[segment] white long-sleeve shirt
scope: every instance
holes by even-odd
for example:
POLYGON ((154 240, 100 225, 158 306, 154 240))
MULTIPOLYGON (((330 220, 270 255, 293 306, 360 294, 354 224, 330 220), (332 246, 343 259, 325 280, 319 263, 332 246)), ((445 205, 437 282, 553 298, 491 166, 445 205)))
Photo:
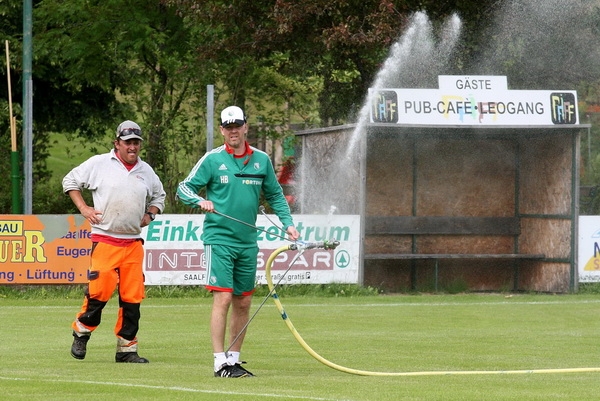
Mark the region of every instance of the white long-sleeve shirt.
POLYGON ((102 223, 92 226, 92 233, 111 236, 117 238, 140 238, 141 230, 140 223, 148 207, 154 206, 163 212, 166 194, 159 178, 148 164, 139 158, 137 164, 129 171, 117 157, 113 149, 109 153, 93 156, 69 172, 62 181, 63 191, 67 193, 72 190, 89 189, 92 194, 94 208, 102 213, 102 223))

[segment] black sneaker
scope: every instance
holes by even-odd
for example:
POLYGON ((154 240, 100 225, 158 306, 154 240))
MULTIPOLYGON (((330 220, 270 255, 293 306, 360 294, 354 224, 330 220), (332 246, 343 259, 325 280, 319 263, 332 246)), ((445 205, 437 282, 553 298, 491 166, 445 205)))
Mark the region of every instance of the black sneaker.
POLYGON ((73 336, 74 338, 73 343, 71 349, 71 355, 76 359, 82 360, 85 358, 86 354, 87 347, 87 343, 90 337, 89 335, 79 336, 78 337, 77 333, 73 332, 73 336))
POLYGON ((242 366, 238 363, 234 365, 225 365, 221 367, 221 369, 214 373, 215 378, 216 377, 235 378, 252 377, 254 376, 251 372, 241 367, 242 366))
POLYGON ((254 377, 254 374, 249 371, 240 365, 246 363, 245 361, 241 361, 234 365, 234 367, 238 367, 236 368, 238 369, 245 372, 248 378, 249 377, 254 377))
POLYGON ((120 363, 149 363, 149 360, 138 355, 137 352, 117 352, 115 358, 115 362, 120 363))

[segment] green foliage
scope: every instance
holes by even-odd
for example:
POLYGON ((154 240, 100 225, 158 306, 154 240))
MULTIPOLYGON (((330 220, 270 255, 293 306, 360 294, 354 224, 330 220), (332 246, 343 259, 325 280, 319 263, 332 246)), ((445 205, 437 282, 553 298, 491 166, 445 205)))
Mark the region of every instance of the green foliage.
POLYGON ((213 298, 210 292, 206 290, 204 286, 146 286, 146 298, 151 298, 213 298))
POLYGON ((582 131, 580 139, 581 152, 580 179, 582 189, 580 196, 580 214, 585 215, 595 215, 600 214, 600 100, 600 84, 596 82, 584 81, 579 84, 577 88, 579 100, 580 118, 580 123, 585 124, 589 124, 592 126, 586 131, 582 131))
MULTIPOLYGON (((21 299, 78 299, 82 297, 86 286, 82 285, 0 285, 0 298, 21 299)), ((372 287, 362 287, 357 285, 341 284, 325 284, 321 285, 285 285, 276 287, 277 294, 295 297, 299 296, 304 297, 308 296, 315 297, 356 297, 377 295, 382 292, 372 287)), ((146 299, 165 298, 179 299, 184 298, 212 298, 211 293, 202 286, 146 286, 146 299)), ((266 297, 270 292, 268 286, 261 285, 256 288, 255 297, 266 297)), ((116 293, 112 296, 117 297, 116 293)))
MULTIPOLYGON (((379 295, 382 291, 372 287, 364 287, 357 285, 330 283, 332 284, 288 285, 277 286, 275 289, 278 294, 284 296, 292 296, 296 297, 300 296, 304 297, 308 296, 313 297, 344 297, 367 296, 379 295)), ((257 286, 255 294, 257 297, 266 296, 270 291, 267 285, 257 286)))
MULTIPOLYGON (((105 2, 79 2, 48 0, 36 7, 36 56, 55 68, 42 69, 43 74, 60 73, 69 91, 88 91, 90 87, 113 93, 114 99, 106 99, 111 123, 96 131, 72 124, 82 136, 101 138, 123 119, 127 118, 139 121, 145 136, 142 157, 153 167, 162 180, 168 195, 167 208, 170 212, 185 212, 174 198, 176 187, 205 151, 204 121, 214 117, 205 115, 204 84, 216 84, 216 94, 224 104, 239 102, 245 108, 246 98, 251 105, 246 112, 258 122, 254 128, 258 138, 276 139, 290 135, 288 125, 293 116, 301 116, 304 125, 317 125, 316 103, 319 81, 315 79, 304 81, 285 75, 286 58, 281 53, 258 63, 252 56, 241 55, 232 59, 213 45, 227 39, 224 31, 208 19, 194 19, 177 15, 172 7, 145 0, 126 2, 116 0, 105 2)), ((61 131, 66 127, 54 126, 61 131)))
MULTIPOLYGON (((168 202, 174 203, 175 186, 182 178, 182 171, 188 170, 202 153, 203 143, 198 141, 197 128, 201 115, 193 111, 206 109, 193 104, 202 96, 201 84, 204 76, 210 75, 210 70, 202 70, 196 62, 194 45, 199 39, 200 26, 188 24, 171 9, 159 3, 143 0, 128 2, 117 0, 97 2, 51 0, 40 3, 35 11, 36 54, 39 60, 47 62, 40 75, 61 74, 53 80, 62 82, 62 86, 50 91, 55 99, 46 103, 61 102, 60 95, 86 97, 79 105, 68 108, 80 113, 81 121, 75 124, 66 118, 65 125, 52 125, 56 132, 75 132, 90 139, 105 137, 106 133, 112 133, 117 125, 126 118, 140 122, 145 138, 142 156, 162 178, 167 192, 170 196, 168 202), (93 110, 102 118, 94 118, 93 113, 86 112, 88 100, 94 102, 93 110)), ((46 106, 47 114, 61 114, 52 112, 46 106)))
POLYGON ((579 286, 578 290, 578 294, 589 294, 596 295, 600 294, 600 283, 580 283, 579 286))
MULTIPOLYGON (((38 182, 33 188, 32 201, 32 210, 33 214, 79 214, 78 210, 72 202, 70 197, 62 192, 62 176, 61 179, 53 179, 38 182)), ((82 194, 88 205, 93 204, 90 191, 82 191, 82 194)))
MULTIPOLYGON (((8 122, 8 118, 4 119, 0 118, 0 177, 5 178, 0 181, 0 213, 12 213, 12 194, 11 171, 11 137, 10 128, 8 122)), ((0 99, 0 110, 8 110, 8 102, 3 99, 0 99)))
POLYGON ((34 299, 38 300, 55 299, 82 299, 85 287, 84 285, 40 285, 36 286, 32 285, 0 285, 0 299, 34 299))

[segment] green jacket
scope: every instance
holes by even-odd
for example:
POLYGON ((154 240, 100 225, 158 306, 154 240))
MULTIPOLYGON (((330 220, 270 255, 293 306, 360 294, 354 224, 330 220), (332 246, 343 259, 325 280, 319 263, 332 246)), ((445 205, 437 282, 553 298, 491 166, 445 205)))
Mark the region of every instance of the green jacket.
MULTIPOLYGON (((180 183, 177 190, 177 196, 184 204, 194 207, 199 207, 199 203, 204 200, 197 193, 206 186, 206 199, 212 201, 216 211, 255 226, 259 209, 260 194, 262 190, 267 201, 285 229, 293 224, 290 210, 274 171, 270 158, 266 153, 246 144, 247 152, 243 158, 236 158, 225 144, 205 154, 192 169, 187 178, 180 183)), ((206 213, 201 239, 206 244, 215 244, 245 247, 256 246, 258 233, 256 229, 214 213, 206 213)))

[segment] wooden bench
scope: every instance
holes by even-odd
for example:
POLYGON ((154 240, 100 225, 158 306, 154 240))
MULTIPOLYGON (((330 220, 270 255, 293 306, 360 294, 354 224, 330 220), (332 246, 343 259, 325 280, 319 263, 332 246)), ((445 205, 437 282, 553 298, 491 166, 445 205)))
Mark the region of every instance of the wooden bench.
POLYGON ((429 259, 435 261, 435 290, 438 291, 439 260, 449 259, 512 260, 514 269, 513 290, 518 290, 519 260, 540 260, 545 258, 544 254, 501 253, 469 253, 443 254, 419 253, 415 248, 415 237, 421 235, 467 235, 490 236, 511 236, 515 238, 515 249, 520 230, 520 222, 518 217, 456 217, 434 216, 367 216, 365 223, 365 235, 413 235, 413 253, 380 253, 363 255, 365 260, 408 260, 429 259))

